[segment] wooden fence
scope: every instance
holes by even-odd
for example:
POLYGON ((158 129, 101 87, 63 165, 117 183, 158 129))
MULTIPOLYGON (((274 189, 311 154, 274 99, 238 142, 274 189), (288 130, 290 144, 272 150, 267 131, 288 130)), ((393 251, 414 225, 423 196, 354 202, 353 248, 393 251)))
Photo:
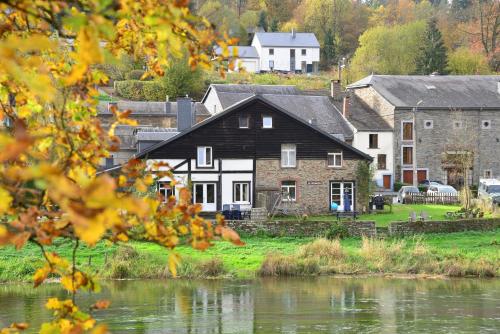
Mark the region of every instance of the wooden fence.
POLYGON ((459 198, 458 195, 448 194, 450 193, 438 193, 434 194, 420 193, 411 193, 404 198, 404 202, 408 204, 454 204, 459 202, 459 198))

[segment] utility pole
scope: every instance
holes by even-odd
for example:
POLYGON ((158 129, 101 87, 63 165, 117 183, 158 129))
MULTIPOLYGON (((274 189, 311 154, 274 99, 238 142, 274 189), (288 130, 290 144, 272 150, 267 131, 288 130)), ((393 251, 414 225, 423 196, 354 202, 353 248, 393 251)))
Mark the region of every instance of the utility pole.
POLYGON ((416 155, 417 147, 417 142, 416 121, 416 114, 418 106, 424 101, 420 100, 412 110, 412 114, 413 118, 412 122, 413 142, 412 156, 413 176, 413 186, 418 186, 417 162, 416 160, 417 158, 417 153, 416 155))

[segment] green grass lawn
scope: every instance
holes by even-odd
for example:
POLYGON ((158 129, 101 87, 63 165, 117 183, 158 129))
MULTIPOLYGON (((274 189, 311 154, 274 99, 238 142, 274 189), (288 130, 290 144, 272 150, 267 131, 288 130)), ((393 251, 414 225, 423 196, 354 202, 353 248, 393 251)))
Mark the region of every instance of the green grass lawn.
MULTIPOLYGON (((369 221, 375 221, 377 226, 382 227, 388 226, 390 222, 397 221, 408 221, 411 212, 415 212, 418 216, 425 211, 432 220, 449 220, 446 216, 446 212, 452 212, 460 210, 460 206, 456 205, 445 205, 423 204, 393 204, 391 213, 388 206, 385 206, 385 211, 371 214, 364 214, 359 216, 358 220, 369 221)), ((314 215, 307 218, 310 221, 319 221, 336 220, 335 215, 314 215)), ((280 217, 276 216, 273 220, 296 220, 296 216, 288 216, 280 217)), ((491 214, 486 214, 486 218, 491 217, 491 214)))
MULTIPOLYGON (((226 242, 216 242, 215 246, 203 252, 194 250, 186 246, 181 246, 177 250, 181 255, 185 263, 196 263, 218 259, 222 261, 225 269, 231 277, 251 278, 259 268, 268 254, 294 255, 301 245, 311 242, 313 238, 297 238, 281 237, 277 238, 252 236, 242 238, 247 244, 241 248, 226 242)), ((464 259, 470 262, 486 260, 492 263, 500 263, 500 229, 489 232, 467 232, 447 234, 431 234, 415 237, 402 238, 405 249, 409 249, 418 242, 423 243, 436 258, 447 259, 464 259)), ((18 252, 12 247, 0 248, 0 281, 26 281, 30 280, 36 268, 43 264, 39 248, 33 244, 29 244, 18 252)), ((132 278, 149 278, 156 273, 161 272, 166 266, 168 254, 167 250, 149 242, 129 242, 131 246, 137 251, 140 260, 125 260, 131 263, 129 270, 134 273, 132 278)), ((110 246, 103 242, 93 248, 81 247, 77 255, 77 263, 81 268, 110 277, 118 246, 110 246), (92 257, 91 266, 87 264, 92 257), (108 264, 104 264, 107 257, 108 264)), ((354 238, 349 238, 341 241, 343 251, 350 255, 352 261, 359 263, 365 262, 359 255, 363 240, 354 238)), ((48 248, 55 251, 69 259, 71 255, 71 244, 65 243, 48 248)), ((394 239, 397 243, 402 239, 394 239)))

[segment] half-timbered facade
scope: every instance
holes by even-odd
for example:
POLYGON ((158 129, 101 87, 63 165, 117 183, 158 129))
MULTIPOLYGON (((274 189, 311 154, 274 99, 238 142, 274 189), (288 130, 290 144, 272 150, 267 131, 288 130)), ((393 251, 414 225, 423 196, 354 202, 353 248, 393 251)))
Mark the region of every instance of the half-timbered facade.
POLYGON ((159 180, 160 191, 167 195, 175 195, 178 191, 172 188, 191 187, 194 202, 201 204, 204 211, 213 212, 222 210, 224 205, 239 204, 243 209, 258 206, 257 202, 261 201, 271 192, 284 192, 288 194, 286 200, 308 212, 325 212, 329 210, 332 202, 336 202, 340 209, 343 210, 347 195, 352 206, 356 207, 356 170, 358 162, 372 160, 369 156, 280 107, 259 95, 255 95, 196 125, 191 129, 141 152, 137 157, 151 161, 159 161, 168 163, 176 180, 175 187, 170 187, 168 179, 159 180))

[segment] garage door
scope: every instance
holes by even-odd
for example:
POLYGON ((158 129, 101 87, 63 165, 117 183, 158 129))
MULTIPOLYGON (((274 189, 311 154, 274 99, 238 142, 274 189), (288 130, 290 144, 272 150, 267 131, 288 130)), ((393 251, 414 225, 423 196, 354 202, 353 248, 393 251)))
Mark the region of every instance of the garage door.
POLYGON ((247 72, 253 72, 251 73, 257 72, 257 61, 255 60, 250 60, 252 61, 247 60, 243 60, 241 63, 241 66, 244 67, 247 72))

